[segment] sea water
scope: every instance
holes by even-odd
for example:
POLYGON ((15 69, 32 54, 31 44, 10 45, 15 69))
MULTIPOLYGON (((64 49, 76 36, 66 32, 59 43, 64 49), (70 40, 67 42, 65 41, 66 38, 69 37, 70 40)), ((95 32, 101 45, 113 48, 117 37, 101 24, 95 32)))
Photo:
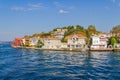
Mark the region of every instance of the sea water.
POLYGON ((120 80, 120 52, 74 52, 56 51, 48 51, 42 50, 24 49, 16 49, 11 47, 10 44, 11 43, 2 43, 4 44, 0 44, 0 80, 120 80))

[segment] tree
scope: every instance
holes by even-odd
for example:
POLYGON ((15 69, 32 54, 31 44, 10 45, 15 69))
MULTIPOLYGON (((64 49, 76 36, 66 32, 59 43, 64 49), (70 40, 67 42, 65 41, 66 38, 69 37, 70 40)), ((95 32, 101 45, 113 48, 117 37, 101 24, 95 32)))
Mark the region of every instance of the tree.
POLYGON ((88 29, 89 35, 96 34, 97 30, 96 30, 95 26, 91 25, 89 25, 87 31, 88 29))
POLYGON ((113 33, 117 33, 115 34, 120 33, 120 25, 115 25, 117 26, 114 26, 110 32, 113 33))
POLYGON ((115 25, 117 26, 114 26, 110 32, 113 34, 114 34, 114 35, 117 39, 119 44, 120 42, 120 25, 115 25))
POLYGON ((96 34, 97 30, 96 30, 95 26, 91 25, 89 25, 87 29, 85 31, 87 39, 86 38, 86 43, 89 44, 90 44, 90 38, 92 34, 96 34))
POLYGON ((109 40, 109 45, 115 46, 114 45, 116 42, 117 44, 117 39, 115 37, 111 37, 109 40))
POLYGON ((31 36, 33 37, 39 37, 39 35, 41 35, 36 33, 31 36))
POLYGON ((59 30, 58 26, 57 28, 54 28, 53 31, 57 31, 58 28, 59 30))
POLYGON ((38 40, 37 45, 37 47, 42 48, 40 47, 44 46, 44 42, 43 44, 41 40, 38 40))
POLYGON ((25 35, 24 38, 29 38, 31 36, 25 35))
POLYGON ((85 29, 81 26, 79 25, 74 26, 77 28, 75 29, 83 30, 85 29))
POLYGON ((30 42, 31 41, 27 40, 25 42, 25 47, 29 47, 30 46, 30 42))

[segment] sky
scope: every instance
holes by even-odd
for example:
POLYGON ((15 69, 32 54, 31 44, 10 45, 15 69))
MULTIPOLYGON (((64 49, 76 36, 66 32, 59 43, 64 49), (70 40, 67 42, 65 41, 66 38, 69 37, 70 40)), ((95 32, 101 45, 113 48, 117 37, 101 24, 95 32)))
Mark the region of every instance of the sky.
POLYGON ((62 27, 72 25, 80 25, 86 28, 90 25, 94 25, 98 31, 109 32, 113 27, 120 24, 120 0, 0 0, 0 41, 10 41, 14 40, 15 37, 22 37, 25 35, 31 35, 35 33, 45 32, 50 31, 55 28, 58 27, 62 27))

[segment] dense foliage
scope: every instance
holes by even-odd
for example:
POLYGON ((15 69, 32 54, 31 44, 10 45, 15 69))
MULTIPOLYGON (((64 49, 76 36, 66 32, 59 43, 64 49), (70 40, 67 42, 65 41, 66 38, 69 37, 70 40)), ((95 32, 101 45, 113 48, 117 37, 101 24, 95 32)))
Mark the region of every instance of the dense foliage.
POLYGON ((111 37, 108 42, 108 44, 114 46, 115 43, 117 43, 117 38, 115 37, 111 37))
POLYGON ((27 40, 25 43, 25 47, 30 47, 30 41, 27 40))
POLYGON ((66 33, 65 31, 64 38, 63 37, 62 42, 66 42, 66 36, 73 34, 77 34, 75 33, 80 34, 78 33, 82 34, 87 37, 86 41, 89 45, 90 41, 90 36, 93 35, 98 34, 100 32, 96 30, 95 26, 91 25, 87 27, 89 28, 85 29, 83 26, 77 25, 75 26, 69 26, 67 27, 68 31, 66 33))
POLYGON ((44 42, 43 44, 41 40, 38 40, 37 45, 36 47, 41 48, 43 45, 44 47, 44 42))
POLYGON ((117 26, 114 26, 110 32, 115 36, 119 44, 120 42, 120 25, 115 25, 117 26))
POLYGON ((117 33, 115 34, 120 33, 120 25, 117 25, 113 27, 111 31, 111 33, 117 33))

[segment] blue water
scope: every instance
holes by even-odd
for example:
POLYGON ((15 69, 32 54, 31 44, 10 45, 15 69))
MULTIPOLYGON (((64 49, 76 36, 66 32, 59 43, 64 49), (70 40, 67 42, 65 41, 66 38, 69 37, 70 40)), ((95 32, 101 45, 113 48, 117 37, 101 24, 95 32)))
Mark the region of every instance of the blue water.
POLYGON ((49 51, 35 50, 19 49, 15 49, 10 47, 10 44, 5 43, 0 45, 0 80, 120 80, 120 53, 118 52, 115 53, 111 52, 88 52, 84 53, 80 52, 73 52, 55 51, 49 51))

